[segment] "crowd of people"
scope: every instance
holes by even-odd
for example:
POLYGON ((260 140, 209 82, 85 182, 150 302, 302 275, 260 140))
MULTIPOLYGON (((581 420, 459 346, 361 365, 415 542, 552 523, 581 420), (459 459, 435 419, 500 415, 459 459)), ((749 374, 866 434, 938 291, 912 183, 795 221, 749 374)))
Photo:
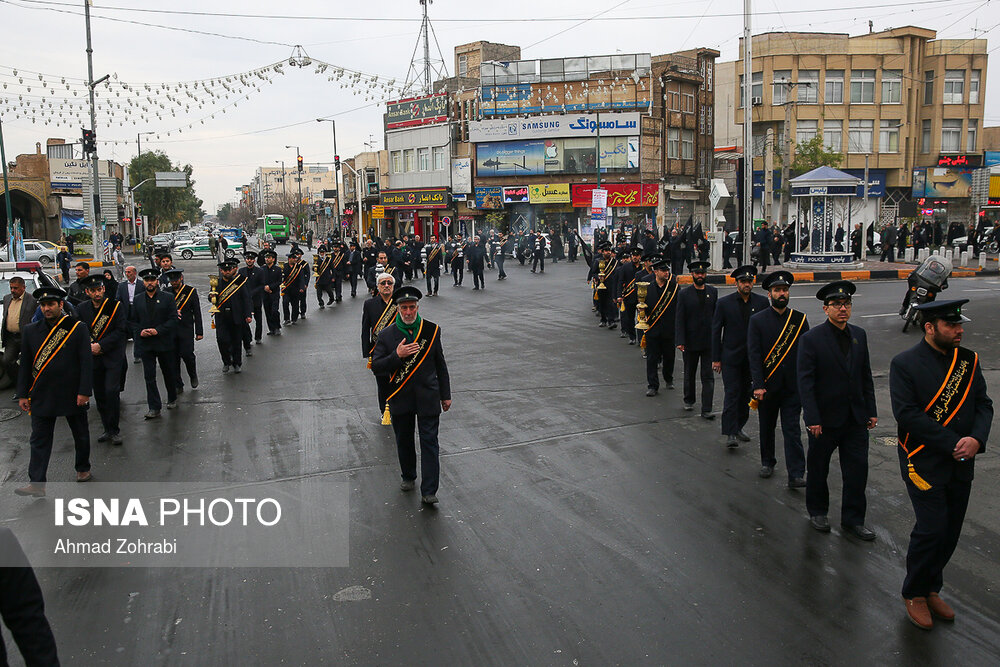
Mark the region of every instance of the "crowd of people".
MULTIPOLYGON (((788 489, 805 489, 805 508, 810 526, 823 534, 831 532, 828 479, 832 454, 839 454, 842 482, 840 521, 844 533, 862 541, 876 540, 876 533, 866 526, 869 430, 876 427, 879 418, 866 331, 850 322, 856 285, 845 279, 826 284, 815 293, 823 308, 823 322, 811 328, 806 314, 789 306, 795 276, 781 269, 767 274, 759 282, 767 296, 754 292, 759 270, 753 265, 738 266, 729 274, 737 290, 724 296, 706 282, 708 262, 690 262, 692 284, 681 289, 671 258, 638 244, 616 250, 607 242, 598 245, 588 278, 592 287, 592 310, 603 328, 621 328, 620 338, 644 349, 647 397, 656 398, 662 385, 673 390, 675 355, 680 352, 683 364, 683 408, 712 421, 715 375, 721 375, 724 390, 721 429, 727 448, 735 450, 752 439, 743 429, 755 409, 759 426, 760 478, 771 478, 778 464, 775 431, 780 421, 788 489), (803 446, 800 424, 805 421, 808 446, 803 446)), ((898 428, 900 472, 916 517, 906 560, 907 572, 902 591, 907 617, 920 628, 931 629, 934 617, 951 621, 955 611, 940 597, 944 569, 957 543, 969 498, 976 455, 985 448, 994 414, 977 354, 960 346, 966 317, 960 312, 967 300, 929 302, 918 307, 924 335, 919 343, 894 357, 889 372, 892 411, 898 428)))

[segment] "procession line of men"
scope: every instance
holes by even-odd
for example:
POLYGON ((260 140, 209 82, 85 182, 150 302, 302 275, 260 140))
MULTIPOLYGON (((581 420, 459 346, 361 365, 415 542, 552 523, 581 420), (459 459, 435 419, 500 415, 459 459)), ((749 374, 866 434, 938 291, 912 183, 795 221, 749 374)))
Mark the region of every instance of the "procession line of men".
MULTIPOLYGON (((602 244, 589 274, 594 290, 594 310, 604 327, 613 328, 619 311, 622 318, 622 335, 632 345, 640 335, 646 358, 647 396, 658 395, 660 367, 668 389, 673 387, 674 348, 684 356, 684 409, 694 409, 696 379, 701 381, 701 417, 712 418, 713 371, 722 375, 725 394, 721 425, 728 449, 751 440, 743 430, 753 408, 758 414, 762 479, 772 477, 776 465, 775 430, 780 417, 788 488, 805 488, 805 503, 810 525, 819 532, 830 533, 828 476, 832 454, 838 452, 842 476, 841 525, 846 534, 867 542, 877 538, 867 526, 868 431, 876 427, 878 416, 866 330, 850 323, 856 285, 843 279, 824 285, 815 293, 827 318, 811 329, 805 314, 788 306, 794 275, 782 269, 766 275, 761 282, 768 298, 752 292, 758 274, 754 266, 740 266, 731 273, 737 291, 721 298, 706 282, 707 262, 691 262, 692 285, 680 290, 665 258, 637 247, 615 256, 609 244, 602 244), (807 424, 808 448, 803 447, 799 422, 807 424)), ((933 617, 952 621, 955 612, 940 596, 944 569, 956 547, 970 496, 975 456, 985 449, 994 413, 977 354, 960 346, 965 321, 960 309, 968 300, 931 302, 918 307, 925 337, 893 359, 890 369, 890 392, 898 433, 901 472, 916 518, 906 559, 907 572, 902 591, 908 620, 925 630, 933 627, 933 617)))

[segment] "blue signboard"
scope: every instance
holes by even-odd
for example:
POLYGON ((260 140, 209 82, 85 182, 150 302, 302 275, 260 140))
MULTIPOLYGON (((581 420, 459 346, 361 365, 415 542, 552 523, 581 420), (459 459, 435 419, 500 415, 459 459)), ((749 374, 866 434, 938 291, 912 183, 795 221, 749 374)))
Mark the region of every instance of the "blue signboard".
MULTIPOLYGON (((886 188, 886 179, 887 169, 869 169, 869 189, 868 194, 869 198, 880 198, 885 196, 886 188)), ((755 199, 760 199, 764 189, 764 170, 754 170, 753 175, 753 193, 755 199)), ((863 183, 864 169, 843 169, 844 172, 861 179, 862 183, 857 186, 856 197, 864 198, 864 188, 863 183)), ((781 183, 780 170, 774 170, 773 189, 775 198, 780 197, 781 183)))
POLYGON ((1000 151, 984 151, 984 156, 983 165, 987 167, 996 165, 1000 165, 1000 151))
POLYGON ((475 203, 477 209, 503 209, 503 190, 502 186, 475 186, 475 203))
POLYGON ((546 142, 542 140, 530 141, 498 142, 481 143, 476 145, 476 177, 507 176, 540 175, 545 174, 546 142))

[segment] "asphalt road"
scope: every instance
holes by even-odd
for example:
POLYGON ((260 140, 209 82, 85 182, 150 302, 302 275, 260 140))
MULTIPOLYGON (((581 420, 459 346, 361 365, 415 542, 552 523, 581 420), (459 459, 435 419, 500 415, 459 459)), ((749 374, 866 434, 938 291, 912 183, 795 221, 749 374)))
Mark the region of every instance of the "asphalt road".
MULTIPOLYGON (((839 529, 839 474, 831 472, 832 534, 818 534, 808 526, 802 491, 789 491, 782 474, 759 480, 756 440, 732 452, 725 448, 718 424, 683 411, 679 390, 645 398, 644 363, 637 348, 595 324, 582 264, 550 264, 542 276, 507 261, 509 279, 473 293, 469 273, 460 289, 443 276, 440 298, 421 301, 421 315, 440 324, 453 383, 454 407, 441 419, 442 475, 439 509, 425 510, 416 494, 401 494, 391 430, 379 425, 374 383, 361 358, 358 335, 362 296, 321 312, 310 297, 308 319, 277 339, 266 338, 240 376, 224 375, 211 333, 198 346, 201 384, 157 423, 145 423, 141 366, 131 366, 124 401, 123 448, 93 443, 93 473, 100 481, 202 481, 293 480, 316 475, 350 484, 350 566, 324 569, 45 569, 38 572, 64 665, 395 664, 487 665, 834 664, 997 664, 1000 659, 1000 536, 1000 492, 993 446, 980 460, 964 536, 946 574, 946 594, 957 610, 958 621, 925 634, 907 622, 899 595, 912 512, 898 473, 887 387, 888 361, 918 337, 901 334, 897 310, 904 282, 860 284, 852 320, 868 329, 881 419, 871 444, 868 524, 879 536, 871 545, 845 537, 839 529)), ((987 381, 997 396, 999 279, 955 279, 946 296, 971 298, 966 345, 980 352, 987 381)), ((11 494, 26 479, 28 419, 19 416, 0 427, 0 520, 13 528, 30 503, 11 494)), ((59 425, 49 481, 72 479, 72 445, 65 425, 59 425)), ((794 286, 792 302, 818 324, 822 315, 814 286, 794 286)), ((205 294, 211 261, 186 261, 187 279, 205 294)), ((716 409, 721 409, 721 380, 716 386, 716 409)))

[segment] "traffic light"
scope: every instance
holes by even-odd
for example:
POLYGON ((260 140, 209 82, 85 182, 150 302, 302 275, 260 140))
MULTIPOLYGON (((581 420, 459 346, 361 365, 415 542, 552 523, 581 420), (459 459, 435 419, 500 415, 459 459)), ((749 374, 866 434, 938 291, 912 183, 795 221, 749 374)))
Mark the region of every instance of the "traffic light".
POLYGON ((92 154, 96 152, 96 135, 94 131, 89 129, 84 128, 82 131, 82 138, 83 152, 86 154, 92 154))
POLYGON ((299 173, 303 173, 303 158, 301 155, 297 156, 297 169, 299 173))
POLYGON ((134 207, 135 211, 136 222, 140 222, 141 221, 142 211, 142 206, 140 203, 136 203, 134 207))
POLYGON ((341 168, 339 155, 335 155, 334 157, 335 169, 338 172, 341 168))

